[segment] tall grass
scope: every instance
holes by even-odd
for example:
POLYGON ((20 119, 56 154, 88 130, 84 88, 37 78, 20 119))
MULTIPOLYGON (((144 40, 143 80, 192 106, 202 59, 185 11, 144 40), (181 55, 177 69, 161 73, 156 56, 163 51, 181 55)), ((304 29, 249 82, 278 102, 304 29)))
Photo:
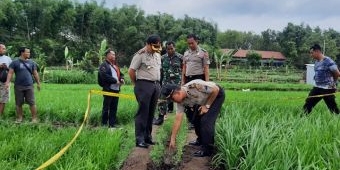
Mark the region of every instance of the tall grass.
POLYGON ((218 122, 217 127, 216 143, 219 151, 214 160, 215 165, 224 165, 226 169, 328 169, 339 169, 340 165, 337 161, 339 158, 339 153, 338 149, 340 145, 339 141, 340 137, 339 126, 340 121, 338 116, 330 114, 324 104, 320 103, 315 109, 311 115, 305 117, 301 117, 304 99, 300 98, 307 92, 291 92, 283 93, 271 92, 270 95, 260 92, 245 93, 239 92, 229 92, 229 104, 227 98, 225 110, 218 122), (232 102, 233 99, 240 102, 232 102))

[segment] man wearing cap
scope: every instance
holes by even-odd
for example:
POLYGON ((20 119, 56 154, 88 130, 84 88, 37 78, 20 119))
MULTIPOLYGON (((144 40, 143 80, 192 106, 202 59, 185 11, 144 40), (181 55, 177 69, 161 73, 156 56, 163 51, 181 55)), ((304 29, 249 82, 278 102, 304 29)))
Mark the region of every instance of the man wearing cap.
POLYGON ((211 156, 213 153, 215 122, 223 104, 225 98, 225 94, 223 89, 219 86, 213 82, 209 82, 197 79, 190 82, 182 86, 171 84, 165 85, 162 89, 161 93, 167 98, 172 100, 177 103, 177 107, 175 120, 172 131, 169 148, 176 148, 176 137, 182 122, 184 112, 184 108, 187 106, 191 107, 194 105, 200 105, 199 109, 200 113, 198 114, 196 118, 199 123, 194 127, 197 128, 196 134, 200 140, 201 144, 201 150, 194 153, 194 157, 198 157, 211 156))
MULTIPOLYGON (((209 81, 209 66, 210 62, 208 52, 202 48, 198 45, 199 41, 199 38, 194 34, 189 34, 187 37, 188 50, 184 53, 183 58, 182 82, 182 85, 196 79, 200 79, 202 80, 209 81)), ((189 127, 189 129, 195 128, 195 132, 198 131, 195 127, 199 122, 196 121, 195 117, 198 113, 198 107, 200 106, 195 105, 191 107, 187 107, 185 112, 188 120, 190 122, 189 127)), ((190 142, 191 145, 200 145, 200 143, 199 139, 195 139, 197 140, 190 142)))
POLYGON ((157 105, 157 101, 160 93, 160 83, 159 85, 160 77, 161 61, 161 57, 159 53, 161 50, 161 38, 157 35, 152 35, 147 38, 145 47, 138 52, 134 55, 130 65, 128 73, 130 77, 131 81, 134 86, 134 92, 139 106, 135 118, 135 128, 136 146, 143 148, 148 148, 149 145, 153 145, 152 136, 151 137, 153 119, 155 110, 157 105))

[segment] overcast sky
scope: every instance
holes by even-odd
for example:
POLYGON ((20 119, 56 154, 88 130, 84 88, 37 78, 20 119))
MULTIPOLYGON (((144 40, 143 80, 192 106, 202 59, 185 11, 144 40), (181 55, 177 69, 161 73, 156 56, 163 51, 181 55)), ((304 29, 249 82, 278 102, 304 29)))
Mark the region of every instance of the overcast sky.
MULTIPOLYGON (((250 31, 258 34, 265 30, 270 29, 278 31, 282 31, 285 26, 290 22, 296 25, 305 24, 314 28, 318 26, 322 29, 332 28, 339 32, 340 32, 340 0, 106 0, 105 7, 111 8, 116 7, 120 8, 123 4, 130 5, 134 5, 143 10, 148 14, 166 13, 172 15, 176 18, 183 18, 186 13, 190 17, 202 19, 210 22, 217 23, 218 27, 220 31, 232 30, 243 31, 250 31)), ((79 2, 84 2, 87 0, 75 0, 79 2)), ((104 0, 96 0, 99 4, 104 0)))

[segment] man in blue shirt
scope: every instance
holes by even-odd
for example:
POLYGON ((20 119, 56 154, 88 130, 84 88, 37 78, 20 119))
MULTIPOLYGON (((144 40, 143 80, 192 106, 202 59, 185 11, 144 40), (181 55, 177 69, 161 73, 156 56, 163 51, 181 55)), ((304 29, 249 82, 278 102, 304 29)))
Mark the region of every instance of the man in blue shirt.
POLYGON ((16 107, 17 117, 16 123, 21 123, 23 120, 23 104, 25 103, 29 104, 32 117, 32 122, 34 123, 38 122, 36 105, 35 100, 33 81, 32 76, 33 76, 36 82, 38 91, 40 91, 40 82, 36 63, 29 59, 30 57, 30 49, 26 47, 21 47, 19 50, 19 58, 13 61, 9 66, 9 70, 7 80, 5 84, 6 88, 9 88, 12 77, 15 72, 14 90, 16 107))
POLYGON ((322 99, 324 100, 328 108, 332 113, 339 114, 339 110, 336 103, 334 94, 337 90, 336 86, 338 77, 340 76, 339 70, 335 62, 330 58, 322 54, 320 45, 315 43, 310 49, 310 54, 312 58, 316 60, 314 68, 315 74, 314 78, 315 82, 315 86, 313 88, 310 92, 303 107, 305 114, 309 114, 312 110, 315 105, 322 99), (317 95, 323 95, 321 96, 315 96, 317 95))

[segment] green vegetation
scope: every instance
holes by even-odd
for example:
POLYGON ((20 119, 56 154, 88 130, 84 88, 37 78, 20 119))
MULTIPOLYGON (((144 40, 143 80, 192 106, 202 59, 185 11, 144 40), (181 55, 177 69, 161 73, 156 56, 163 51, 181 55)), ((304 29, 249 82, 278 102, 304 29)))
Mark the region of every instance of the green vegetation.
MULTIPOLYGON (((216 125, 216 138, 217 154, 213 160, 214 166, 232 169, 340 169, 339 156, 339 121, 338 116, 330 115, 324 103, 320 103, 309 117, 301 117, 303 103, 311 87, 310 85, 294 83, 290 81, 291 77, 301 78, 296 71, 275 70, 271 71, 258 69, 244 70, 228 69, 227 75, 218 83, 226 89, 226 100, 216 125), (235 76, 246 80, 250 74, 255 77, 265 73, 273 79, 282 75, 283 84, 276 81, 265 81, 261 83, 251 83, 229 82, 227 78, 235 76)), ((36 97, 40 121, 37 125, 30 123, 30 115, 26 105, 24 109, 25 113, 24 123, 15 125, 15 109, 13 99, 6 106, 5 114, 0 121, 0 167, 5 170, 10 169, 35 169, 62 149, 73 137, 83 121, 87 105, 87 98, 91 89, 101 89, 97 84, 86 84, 55 84, 43 83, 41 92, 36 92, 36 97)), ((85 127, 75 142, 60 159, 53 163, 48 169, 119 169, 134 146, 134 117, 137 107, 137 103, 129 99, 120 98, 118 112, 119 125, 124 129, 111 132, 106 128, 100 126, 102 99, 100 95, 92 94, 90 112, 85 127)), ((155 164, 170 163, 175 166, 181 162, 187 131, 185 122, 177 139, 177 151, 175 155, 167 152, 167 144, 171 130, 173 118, 171 115, 157 133, 155 138, 158 143, 149 154, 155 164)), ((89 73, 82 72, 50 69, 49 75, 59 73, 59 77, 68 76, 68 81, 75 82, 80 75, 89 73)), ((133 87, 127 84, 122 87, 122 93, 133 95, 133 87)), ((12 89, 10 96, 14 96, 12 89)), ((52 79, 46 75, 48 80, 52 79)))
POLYGON ((266 92, 236 92, 230 91, 228 97, 225 110, 218 122, 216 142, 219 152, 214 161, 216 165, 223 164, 225 169, 326 169, 339 169, 340 165, 337 161, 339 158, 339 138, 340 134, 338 130, 340 121, 338 116, 330 114, 324 104, 317 105, 311 116, 305 117, 301 117, 302 111, 302 107, 304 100, 305 92, 266 92))

